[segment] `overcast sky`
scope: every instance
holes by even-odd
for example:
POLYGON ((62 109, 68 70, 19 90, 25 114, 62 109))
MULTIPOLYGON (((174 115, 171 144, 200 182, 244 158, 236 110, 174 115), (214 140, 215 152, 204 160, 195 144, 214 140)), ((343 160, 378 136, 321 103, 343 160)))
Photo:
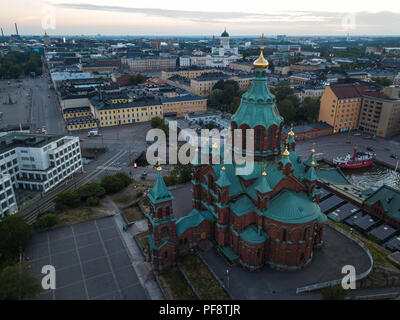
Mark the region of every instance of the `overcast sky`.
POLYGON ((168 0, 137 1, 133 0, 46 0, 0 0, 0 25, 6 34, 15 33, 14 22, 17 22, 20 34, 44 34, 45 30, 50 35, 78 35, 82 34, 123 35, 182 35, 219 36, 225 27, 232 36, 267 34, 271 35, 281 34, 292 35, 361 35, 400 35, 400 1, 348 0, 323 1, 319 0, 295 0, 278 1, 256 0, 237 1, 215 0, 182 1, 168 0))

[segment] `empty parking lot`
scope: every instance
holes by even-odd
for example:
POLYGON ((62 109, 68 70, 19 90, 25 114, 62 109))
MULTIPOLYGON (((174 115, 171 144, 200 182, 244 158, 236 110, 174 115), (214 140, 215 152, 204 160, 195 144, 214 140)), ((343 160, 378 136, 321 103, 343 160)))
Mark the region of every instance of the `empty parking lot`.
POLYGON ((56 289, 45 291, 39 295, 38 299, 51 300, 90 300, 94 299, 109 300, 136 300, 149 299, 140 283, 132 265, 132 263, 112 216, 102 219, 94 220, 35 234, 30 248, 27 253, 32 274, 40 280, 44 275, 40 273, 43 265, 53 265, 56 270, 56 289))

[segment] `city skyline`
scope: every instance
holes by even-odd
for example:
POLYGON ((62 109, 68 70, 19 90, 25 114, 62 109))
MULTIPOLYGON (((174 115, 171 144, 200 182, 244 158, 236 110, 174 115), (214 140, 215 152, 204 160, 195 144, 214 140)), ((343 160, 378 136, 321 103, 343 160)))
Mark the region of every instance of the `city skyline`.
POLYGON ((226 26, 230 34, 236 36, 253 36, 262 33, 268 35, 285 34, 294 36, 307 35, 336 36, 350 34, 356 36, 362 35, 381 36, 399 35, 400 25, 400 4, 379 4, 379 9, 374 2, 368 1, 360 8, 343 0, 337 1, 334 8, 316 1, 308 1, 299 5, 294 2, 259 4, 254 0, 247 1, 245 5, 226 2, 226 1, 215 4, 211 1, 202 1, 202 5, 171 1, 167 5, 160 1, 142 5, 122 0, 114 1, 111 6, 109 1, 100 0, 87 2, 79 1, 48 1, 4 0, 0 6, 0 19, 5 35, 15 33, 14 23, 17 23, 20 35, 42 35, 46 32, 50 35, 128 35, 169 36, 173 35, 190 36, 208 36, 219 35, 226 26))

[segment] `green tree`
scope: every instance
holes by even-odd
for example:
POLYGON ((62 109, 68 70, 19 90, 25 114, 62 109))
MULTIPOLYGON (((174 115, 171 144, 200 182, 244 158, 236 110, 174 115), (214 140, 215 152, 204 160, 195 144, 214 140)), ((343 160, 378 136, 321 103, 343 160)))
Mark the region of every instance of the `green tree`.
POLYGON ((372 77, 371 80, 372 80, 379 84, 383 86, 389 86, 393 84, 393 83, 390 79, 383 77, 372 77))
POLYGON ((35 298, 42 290, 39 280, 32 276, 29 271, 25 264, 16 264, 18 265, 7 266, 1 271, 0 276, 0 300, 10 300, 31 299, 35 298))
POLYGON ((120 172, 116 174, 115 177, 121 181, 123 183, 124 187, 128 186, 130 185, 132 181, 130 177, 129 177, 127 173, 123 172, 120 172))
POLYGON ((296 110, 291 100, 287 99, 284 100, 278 103, 277 106, 280 114, 284 119, 286 123, 290 122, 294 117, 296 113, 296 110))
POLYGON ((0 220, 0 252, 5 260, 17 258, 20 253, 27 249, 30 243, 32 236, 32 227, 27 224, 23 216, 19 215, 13 215, 5 217, 0 220))
POLYGON ((125 186, 123 181, 112 175, 107 175, 103 177, 101 181, 101 184, 108 194, 112 194, 117 192, 123 189, 125 186))
POLYGON ((305 119, 310 122, 319 120, 318 119, 320 106, 320 98, 318 98, 306 97, 303 101, 302 108, 299 109, 301 109, 305 119))
POLYGON ((98 197, 90 196, 92 197, 88 197, 86 201, 87 205, 92 207, 94 206, 98 206, 100 202, 99 198, 98 197))
POLYGON ((275 88, 273 91, 273 92, 275 95, 277 102, 283 101, 287 97, 294 94, 293 89, 291 89, 290 84, 287 82, 280 82, 275 88))
POLYGON ((105 195, 106 191, 100 183, 88 183, 77 189, 82 201, 86 201, 89 197, 94 197, 101 198, 105 195))
POLYGON ((130 76, 129 79, 129 84, 132 85, 137 85, 144 82, 145 81, 145 77, 142 74, 138 73, 138 74, 130 76))
POLYGON ((66 208, 69 207, 74 208, 79 206, 81 202, 81 198, 79 193, 77 191, 73 190, 68 190, 61 192, 57 195, 53 201, 54 201, 56 208, 61 210, 66 208))
POLYGON ((42 215, 37 219, 33 225, 34 228, 38 230, 49 229, 56 225, 59 221, 59 217, 56 214, 52 213, 48 213, 42 215))

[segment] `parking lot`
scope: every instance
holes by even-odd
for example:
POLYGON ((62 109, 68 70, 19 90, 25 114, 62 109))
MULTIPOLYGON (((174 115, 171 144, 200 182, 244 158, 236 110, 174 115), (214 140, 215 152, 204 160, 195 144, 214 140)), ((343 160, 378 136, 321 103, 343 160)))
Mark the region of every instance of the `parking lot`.
POLYGON ((42 277, 41 270, 44 265, 53 265, 56 270, 56 289, 43 292, 39 295, 38 300, 141 300, 148 299, 147 294, 141 285, 132 265, 131 259, 118 231, 113 217, 108 217, 59 228, 46 232, 42 232, 35 234, 30 248, 27 253, 32 274, 41 281, 42 277))

